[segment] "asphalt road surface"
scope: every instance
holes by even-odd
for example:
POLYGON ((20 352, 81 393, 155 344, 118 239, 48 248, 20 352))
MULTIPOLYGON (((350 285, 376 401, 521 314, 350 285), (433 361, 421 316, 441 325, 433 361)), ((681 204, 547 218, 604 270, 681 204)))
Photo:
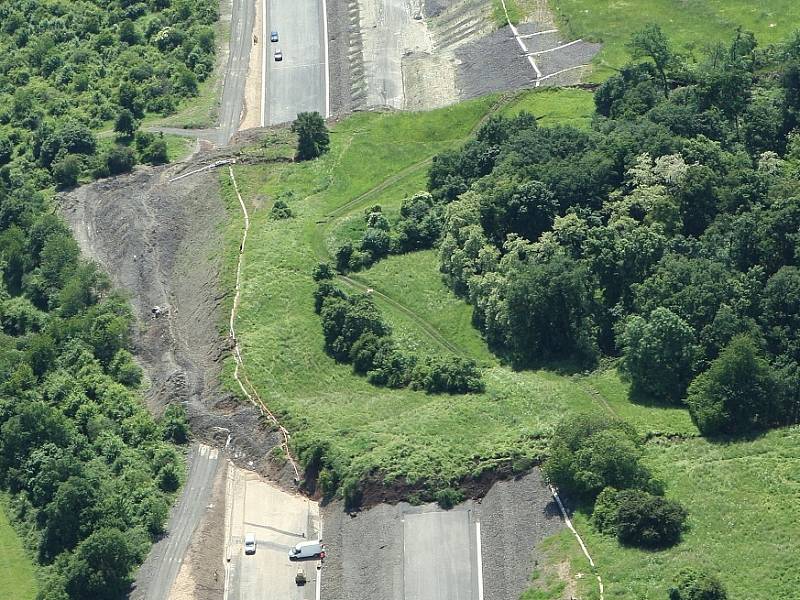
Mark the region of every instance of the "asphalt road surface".
POLYGON ((403 533, 404 575, 404 600, 478 600, 482 597, 479 592, 476 528, 471 511, 463 510, 404 514, 403 533))
POLYGON ((326 76, 323 2, 319 0, 270 0, 267 4, 265 28, 266 38, 262 51, 266 51, 265 63, 266 69, 266 97, 263 108, 265 125, 285 123, 294 120, 299 112, 316 111, 326 117, 326 76), (273 43, 268 40, 273 29, 279 33, 279 42, 273 43), (279 49, 283 52, 283 61, 274 61, 274 52, 279 49))
POLYGON ((248 69, 250 52, 253 45, 253 28, 255 20, 256 8, 255 0, 232 0, 232 13, 228 61, 226 67, 220 109, 220 119, 218 131, 218 144, 222 146, 227 144, 230 139, 238 130, 242 115, 245 85, 248 69))
POLYGON ((182 494, 173 508, 167 528, 168 534, 154 545, 140 571, 145 583, 131 594, 131 600, 163 600, 167 599, 182 563, 197 525, 201 520, 207 509, 215 475, 219 464, 219 450, 197 443, 191 450, 188 457, 189 470, 182 494))
POLYGON ((320 522, 317 504, 300 495, 289 494, 264 480, 254 473, 230 466, 226 499, 228 544, 226 549, 230 559, 226 576, 226 598, 230 600, 314 600, 316 592, 319 561, 289 562, 288 551, 299 542, 319 537, 320 522), (256 535, 256 552, 252 555, 244 555, 243 540, 248 532, 256 535), (294 580, 299 569, 304 571, 308 583, 299 587, 294 580))

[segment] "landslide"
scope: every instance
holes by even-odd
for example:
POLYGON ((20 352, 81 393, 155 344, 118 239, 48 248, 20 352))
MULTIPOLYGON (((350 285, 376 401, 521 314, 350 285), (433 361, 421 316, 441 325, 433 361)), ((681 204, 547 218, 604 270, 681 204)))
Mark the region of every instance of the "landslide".
POLYGON ((227 216, 220 194, 220 173, 216 167, 175 180, 179 176, 224 160, 247 160, 236 145, 216 151, 206 147, 182 164, 137 168, 133 173, 95 182, 59 196, 59 205, 85 255, 98 262, 117 287, 128 291, 136 320, 133 335, 135 352, 150 381, 145 396, 150 409, 157 415, 170 403, 181 402, 186 406, 193 433, 200 440, 219 447, 229 443, 230 455, 238 463, 290 486, 294 475, 290 468, 269 458, 269 451, 281 442, 280 434, 264 426, 258 409, 236 398, 220 384, 221 365, 231 346, 224 329, 226 292, 220 289, 223 249, 222 225, 227 216), (152 309, 160 307, 162 316, 153 319, 152 309))

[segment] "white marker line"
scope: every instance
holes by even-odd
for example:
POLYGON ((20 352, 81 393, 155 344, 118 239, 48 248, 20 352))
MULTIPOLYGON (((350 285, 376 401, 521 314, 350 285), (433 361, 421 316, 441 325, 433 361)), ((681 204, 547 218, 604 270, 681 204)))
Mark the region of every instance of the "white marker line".
POLYGON ((549 34, 558 32, 558 29, 548 29, 550 30, 545 30, 528 34, 524 34, 520 35, 520 37, 525 39, 541 35, 549 34))
POLYGON ((325 76, 325 116, 326 118, 330 116, 330 112, 329 69, 329 59, 328 36, 327 9, 326 0, 322 0, 323 24, 324 50, 325 76))
POLYGON ((540 77, 539 80, 545 80, 552 77, 559 75, 565 72, 571 71, 577 69, 586 67, 589 65, 577 65, 568 68, 562 69, 553 73, 540 77))
POLYGON ((482 569, 482 559, 481 536, 480 522, 476 520, 477 558, 478 568, 477 576, 478 574, 478 600, 484 600, 483 576, 482 569))
POLYGON ((527 47, 521 38, 519 33, 515 26, 511 23, 507 8, 504 0, 501 0, 507 22, 515 38, 532 67, 536 73, 537 77, 535 86, 539 87, 539 78, 541 78, 542 74, 532 56, 528 54, 528 49, 527 47))
POLYGON ((317 571, 315 597, 316 600, 320 600, 321 596, 321 583, 322 569, 318 567, 317 571))
POLYGON ((578 39, 571 42, 566 43, 553 48, 548 49, 540 51, 532 52, 526 54, 526 56, 536 56, 559 50, 566 47, 573 45, 582 41, 582 39, 578 39))
POLYGON ((261 128, 265 126, 265 119, 266 87, 267 43, 267 0, 262 0, 261 6, 262 10, 262 72, 261 77, 262 81, 261 100, 260 124, 261 128))

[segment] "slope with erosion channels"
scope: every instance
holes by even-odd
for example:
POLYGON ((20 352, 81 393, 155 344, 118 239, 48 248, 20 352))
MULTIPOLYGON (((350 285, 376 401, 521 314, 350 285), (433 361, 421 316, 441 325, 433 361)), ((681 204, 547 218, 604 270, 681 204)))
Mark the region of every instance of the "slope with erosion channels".
MULTIPOLYGON (((485 367, 486 393, 460 396, 437 396, 409 390, 390 390, 374 387, 324 354, 320 321, 313 311, 313 267, 326 256, 330 236, 337 236, 336 220, 362 214, 364 206, 379 203, 398 205, 403 195, 421 188, 428 159, 438 151, 460 144, 493 107, 511 111, 516 103, 543 115, 555 113, 560 93, 537 94, 513 100, 509 106, 497 107, 493 96, 425 114, 358 114, 337 124, 331 132, 331 152, 315 162, 235 167, 236 177, 252 215, 251 239, 244 263, 242 301, 237 328, 250 378, 271 408, 282 416, 300 453, 316 443, 326 447, 328 459, 343 479, 373 474, 390 480, 427 481, 442 485, 497 467, 508 467, 516 458, 523 465, 540 456, 552 424, 567 410, 597 410, 598 404, 584 386, 561 376, 541 371, 515 372, 497 363, 469 323, 471 308, 452 296, 438 278, 434 254, 425 252, 392 258, 357 276, 356 287, 373 286, 381 312, 393 326, 402 342, 421 352, 453 352, 478 359, 485 367), (289 220, 270 220, 268 214, 273 200, 286 200, 295 216, 289 220)), ((230 189, 228 195, 232 218, 227 233, 228 263, 233 262, 241 225, 230 189)), ((672 434, 692 427, 682 418, 654 425, 643 413, 642 430, 665 428, 672 434)), ((591 105, 591 95, 586 96, 585 115, 591 105)))

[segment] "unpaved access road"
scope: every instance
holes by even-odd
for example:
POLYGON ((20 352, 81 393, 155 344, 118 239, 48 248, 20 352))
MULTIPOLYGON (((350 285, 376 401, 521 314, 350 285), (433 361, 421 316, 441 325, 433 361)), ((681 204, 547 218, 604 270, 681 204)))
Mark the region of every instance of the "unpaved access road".
POLYGON ((253 472, 230 465, 226 495, 226 600, 314 600, 316 593, 317 581, 320 576, 320 561, 289 562, 288 551, 299 542, 320 538, 321 528, 318 504, 299 494, 289 494, 253 472), (254 533, 257 545, 255 555, 245 555, 243 546, 244 538, 247 533, 254 533), (304 571, 307 583, 299 587, 294 580, 298 570, 304 571))
POLYGON ((173 583, 180 569, 197 525, 209 507, 212 484, 219 464, 219 451, 204 444, 194 444, 188 457, 189 469, 184 487, 178 502, 173 507, 167 529, 168 533, 151 548, 149 566, 152 571, 144 582, 141 578, 140 583, 130 596, 131 600, 168 598, 173 583))

